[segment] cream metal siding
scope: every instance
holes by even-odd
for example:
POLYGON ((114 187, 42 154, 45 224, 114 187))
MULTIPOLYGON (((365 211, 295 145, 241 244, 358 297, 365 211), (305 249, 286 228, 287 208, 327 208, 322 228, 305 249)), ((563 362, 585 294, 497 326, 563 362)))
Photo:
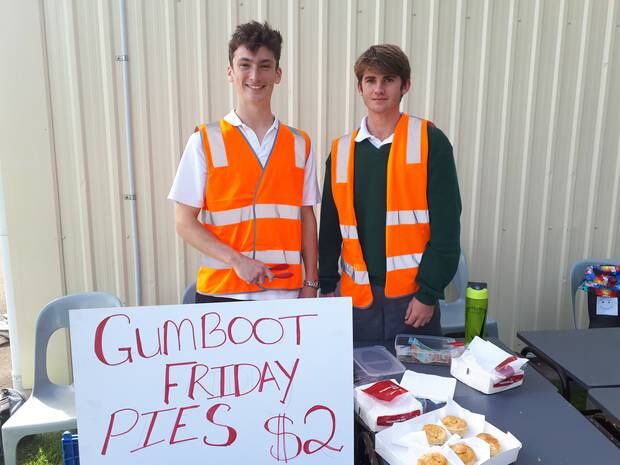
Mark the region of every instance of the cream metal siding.
MULTIPOLYGON (((372 43, 389 42, 401 45, 412 59, 413 88, 403 101, 403 109, 430 119, 447 134, 454 144, 463 203, 462 246, 469 262, 470 279, 489 281, 491 314, 498 319, 502 339, 512 343, 517 329, 570 327, 570 300, 566 284, 568 266, 577 259, 594 256, 620 256, 618 240, 620 181, 620 0, 215 0, 128 0, 128 33, 138 217, 144 305, 177 303, 185 285, 193 280, 198 256, 174 235, 173 205, 166 199, 184 144, 197 123, 222 117, 234 105, 232 90, 226 79, 227 42, 236 24, 252 19, 267 20, 284 34, 283 78, 274 95, 274 112, 288 123, 308 130, 315 145, 321 182, 331 138, 354 129, 364 112, 352 70, 356 57, 372 43)), ((128 186, 121 72, 115 58, 120 42, 118 2, 106 0, 28 0, 3 6, 10 18, 35 12, 28 24, 37 34, 19 36, 35 54, 17 62, 10 72, 29 73, 29 66, 37 67, 38 78, 13 79, 9 109, 15 110, 25 98, 33 99, 37 115, 31 120, 3 111, 2 126, 14 135, 3 142, 2 167, 9 235, 15 247, 11 256, 17 311, 30 322, 19 325, 24 368, 31 363, 32 322, 38 309, 24 302, 45 303, 51 295, 32 296, 26 269, 42 265, 18 246, 41 221, 57 225, 60 236, 43 265, 56 271, 62 282, 52 288, 69 293, 94 289, 114 292, 130 305, 134 303, 129 207, 123 196, 128 186), (34 156, 42 158, 39 167, 44 196, 29 189, 29 183, 5 176, 24 171, 34 156), (46 212, 18 213, 18 204, 41 202, 46 212), (27 145, 19 142, 28 134, 33 136, 27 145)), ((4 39, 1 59, 5 64, 13 52, 4 39)))

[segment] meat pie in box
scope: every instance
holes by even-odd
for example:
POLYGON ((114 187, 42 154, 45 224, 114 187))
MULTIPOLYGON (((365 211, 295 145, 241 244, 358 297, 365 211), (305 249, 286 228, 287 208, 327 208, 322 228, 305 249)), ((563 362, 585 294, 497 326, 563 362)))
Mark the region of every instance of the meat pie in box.
POLYGON ((485 394, 490 394, 499 392, 519 386, 523 383, 524 373, 522 367, 527 363, 527 359, 517 357, 506 352, 492 343, 479 338, 475 337, 461 356, 452 359, 450 372, 456 379, 485 394))
POLYGON ((486 421, 485 416, 467 410, 452 400, 449 400, 444 407, 429 412, 405 422, 399 423, 375 435, 375 451, 392 465, 508 465, 516 462, 522 445, 520 441, 509 432, 505 433, 486 421))

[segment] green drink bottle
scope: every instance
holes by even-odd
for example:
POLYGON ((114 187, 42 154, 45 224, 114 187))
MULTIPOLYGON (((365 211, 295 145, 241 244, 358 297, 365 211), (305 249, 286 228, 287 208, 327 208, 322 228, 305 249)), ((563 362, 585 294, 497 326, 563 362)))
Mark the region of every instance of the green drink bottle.
POLYGON ((465 343, 468 344, 475 336, 484 337, 488 304, 488 294, 487 283, 481 282, 469 282, 466 292, 465 313, 465 343))

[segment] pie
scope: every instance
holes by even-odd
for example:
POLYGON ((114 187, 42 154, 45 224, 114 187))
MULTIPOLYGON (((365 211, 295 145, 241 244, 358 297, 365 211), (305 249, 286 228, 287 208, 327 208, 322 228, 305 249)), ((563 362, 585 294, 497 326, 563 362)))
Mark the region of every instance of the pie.
POLYGON ((473 465, 477 458, 472 448, 463 443, 459 443, 449 446, 458 456, 461 461, 466 465, 473 465))
POLYGON ((442 454, 434 452, 436 453, 432 453, 426 454, 422 456, 418 459, 418 465, 449 465, 447 460, 442 454))
POLYGON ((424 424, 423 429, 426 434, 427 440, 430 445, 443 445, 447 438, 447 434, 445 429, 440 426, 433 424, 424 424))
POLYGON ((443 424, 450 433, 462 435, 467 432, 468 428, 467 422, 463 419, 459 417, 455 416, 446 416, 441 420, 443 424))
POLYGON ((490 447, 490 454, 492 458, 494 456, 500 451, 501 447, 497 438, 496 439, 493 435, 486 433, 481 433, 477 435, 477 437, 485 441, 490 447))

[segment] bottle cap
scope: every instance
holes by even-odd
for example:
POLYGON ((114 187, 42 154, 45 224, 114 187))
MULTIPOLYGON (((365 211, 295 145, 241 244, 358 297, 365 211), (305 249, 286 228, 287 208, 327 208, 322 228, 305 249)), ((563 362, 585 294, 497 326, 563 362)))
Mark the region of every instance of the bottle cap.
POLYGON ((481 300, 488 299, 488 294, 487 283, 481 282, 469 282, 466 292, 466 297, 472 299, 476 299, 481 300))

